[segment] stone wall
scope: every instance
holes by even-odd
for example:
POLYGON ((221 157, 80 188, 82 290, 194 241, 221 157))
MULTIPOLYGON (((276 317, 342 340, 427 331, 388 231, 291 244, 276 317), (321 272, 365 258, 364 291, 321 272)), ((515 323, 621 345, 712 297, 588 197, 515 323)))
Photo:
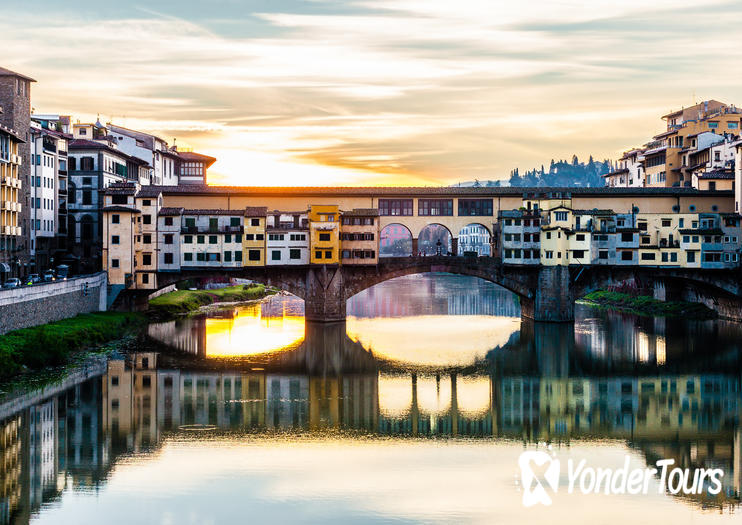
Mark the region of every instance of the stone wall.
POLYGON ((107 288, 106 274, 102 272, 95 274, 66 280, 7 290, 0 290, 0 334, 13 330, 47 323, 75 316, 79 314, 106 310, 107 288))

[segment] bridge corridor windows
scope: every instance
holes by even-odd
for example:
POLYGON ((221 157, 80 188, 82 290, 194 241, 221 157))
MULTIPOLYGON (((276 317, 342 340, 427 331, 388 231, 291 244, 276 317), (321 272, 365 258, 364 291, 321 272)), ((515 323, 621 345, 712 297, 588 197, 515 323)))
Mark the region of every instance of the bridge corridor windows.
POLYGON ((493 199, 458 199, 458 216, 493 216, 493 199))
POLYGON ((458 238, 458 255, 464 255, 476 253, 479 256, 491 256, 491 236, 489 231, 484 225, 473 223, 464 227, 459 231, 458 238))
POLYGON ((413 199, 379 199, 378 202, 379 216, 413 216, 413 199))
POLYGON ((409 257, 412 253, 412 235, 409 229, 405 225, 395 223, 386 226, 381 230, 379 245, 379 257, 409 257))
POLYGON ((418 216, 453 216, 453 199, 418 199, 418 216))

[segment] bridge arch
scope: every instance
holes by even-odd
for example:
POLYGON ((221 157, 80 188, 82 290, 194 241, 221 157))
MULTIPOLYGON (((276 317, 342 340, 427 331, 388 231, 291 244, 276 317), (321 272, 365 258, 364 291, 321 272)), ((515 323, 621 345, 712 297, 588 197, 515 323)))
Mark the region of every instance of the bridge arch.
POLYGON ((458 251, 457 255, 464 255, 464 252, 476 252, 478 256, 491 256, 491 251, 492 233, 490 229, 483 224, 475 222, 462 227, 458 234, 458 251))
POLYGON ((446 255, 453 252, 453 241, 454 237, 450 229, 442 223, 428 223, 420 231, 418 235, 417 242, 418 251, 423 255, 427 256, 436 255, 446 255), (440 253, 438 253, 438 242, 440 242, 440 253))
POLYGON ((379 253, 379 257, 392 257, 409 256, 413 255, 413 236, 411 230, 406 225, 399 223, 392 223, 385 226, 380 232, 379 253))

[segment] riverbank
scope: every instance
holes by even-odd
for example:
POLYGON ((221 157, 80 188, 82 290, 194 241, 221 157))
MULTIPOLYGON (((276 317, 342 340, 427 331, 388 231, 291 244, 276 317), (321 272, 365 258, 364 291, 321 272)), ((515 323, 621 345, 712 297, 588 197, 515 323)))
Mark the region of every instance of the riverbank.
POLYGON ((274 289, 268 288, 261 284, 248 284, 209 290, 177 290, 152 299, 149 303, 150 311, 157 316, 170 316, 192 312, 204 306, 215 303, 230 302, 240 302, 258 300, 278 292, 274 289))
POLYGON ((87 314, 82 314, 75 317, 39 326, 12 331, 0 337, 0 380, 7 379, 25 369, 41 369, 48 366, 58 366, 66 363, 74 353, 111 341, 122 338, 143 326, 145 319, 141 314, 117 312, 99 312, 87 314))
POLYGON ((634 295, 625 293, 605 291, 594 291, 582 298, 578 302, 586 305, 622 311, 644 316, 681 317, 688 319, 712 319, 717 317, 717 313, 702 304, 682 301, 660 301, 648 296, 634 295))

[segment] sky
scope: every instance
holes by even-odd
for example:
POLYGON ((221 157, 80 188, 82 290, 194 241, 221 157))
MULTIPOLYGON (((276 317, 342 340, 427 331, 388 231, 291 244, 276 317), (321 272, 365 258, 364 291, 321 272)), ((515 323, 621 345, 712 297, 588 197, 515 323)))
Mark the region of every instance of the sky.
POLYGON ((0 18, 0 37, 4 58, 0 65, 33 77, 32 104, 37 113, 69 114, 82 122, 100 120, 157 134, 166 140, 218 158, 209 173, 209 182, 245 185, 439 185, 473 180, 506 179, 514 167, 522 172, 560 158, 617 158, 623 150, 642 144, 664 128, 660 115, 708 98, 742 105, 742 4, 738 1, 700 0, 546 1, 452 0, 211 0, 117 1, 3 0, 5 17, 0 18))

